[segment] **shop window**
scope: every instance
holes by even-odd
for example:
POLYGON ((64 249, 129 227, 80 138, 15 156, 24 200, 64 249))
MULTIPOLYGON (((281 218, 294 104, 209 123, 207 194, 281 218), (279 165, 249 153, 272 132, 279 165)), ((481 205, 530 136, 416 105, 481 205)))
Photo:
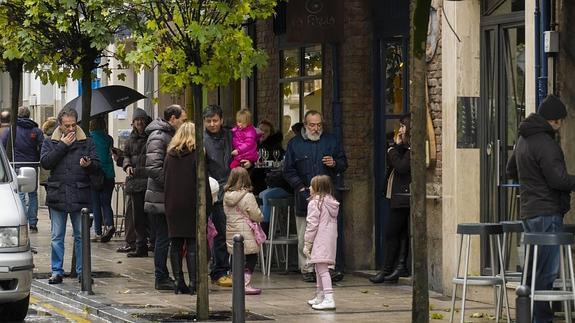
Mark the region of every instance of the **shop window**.
POLYGON ((288 134, 292 125, 303 120, 305 113, 310 110, 316 110, 322 113, 322 74, 323 70, 321 45, 314 45, 305 47, 291 48, 287 48, 280 51, 280 79, 279 83, 281 100, 280 103, 281 127, 284 137, 288 134))

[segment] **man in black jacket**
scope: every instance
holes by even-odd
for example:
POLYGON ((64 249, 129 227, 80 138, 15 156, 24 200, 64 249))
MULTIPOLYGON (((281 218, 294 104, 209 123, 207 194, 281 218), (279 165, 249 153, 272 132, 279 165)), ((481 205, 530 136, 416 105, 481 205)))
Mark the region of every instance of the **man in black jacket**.
POLYGON ((174 286, 173 281, 170 279, 167 267, 167 261, 169 245, 169 240, 167 224, 165 216, 164 195, 164 162, 168 146, 177 129, 187 120, 187 113, 178 105, 170 105, 164 112, 164 118, 159 118, 153 121, 146 127, 145 131, 148 136, 146 147, 146 172, 148 177, 144 208, 145 212, 152 215, 156 234, 154 253, 155 275, 155 288, 158 290, 173 290, 174 286))
MULTIPOLYGON (((562 232, 563 216, 570 208, 570 192, 575 190, 575 176, 567 173, 564 155, 560 146, 555 139, 555 135, 562 125, 564 119, 567 115, 566 108, 559 98, 550 94, 540 105, 538 112, 528 116, 519 126, 519 137, 514 152, 507 165, 507 172, 512 177, 518 178, 520 186, 520 215, 526 232, 562 232)), ((558 247, 541 246, 539 250, 537 265, 538 276, 535 284, 536 289, 545 290, 551 290, 560 268, 559 258, 560 252, 558 247)), ((552 322, 554 314, 548 302, 536 302, 533 313, 535 322, 552 322)), ((526 281, 531 281, 530 274, 526 281)))

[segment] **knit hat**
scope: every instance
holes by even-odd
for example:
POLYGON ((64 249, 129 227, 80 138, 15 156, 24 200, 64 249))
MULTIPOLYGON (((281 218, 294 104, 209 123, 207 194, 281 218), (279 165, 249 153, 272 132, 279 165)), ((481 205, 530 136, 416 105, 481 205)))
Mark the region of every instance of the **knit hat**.
POLYGON ((540 115, 547 120, 555 120, 564 119, 567 115, 566 107, 563 103, 557 96, 553 95, 548 95, 541 103, 539 106, 538 113, 540 115))
POLYGON ((140 118, 147 119, 148 117, 147 113, 142 109, 138 108, 136 108, 133 113, 133 117, 132 119, 134 120, 138 118, 140 118))

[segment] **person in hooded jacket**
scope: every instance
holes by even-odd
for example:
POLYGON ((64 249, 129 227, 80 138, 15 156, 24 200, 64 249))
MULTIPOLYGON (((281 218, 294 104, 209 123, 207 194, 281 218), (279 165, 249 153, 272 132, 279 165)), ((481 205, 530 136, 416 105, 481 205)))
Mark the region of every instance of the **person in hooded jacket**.
POLYGON ((168 227, 165 214, 165 194, 164 189, 165 179, 164 164, 168 146, 177 129, 187 120, 187 112, 178 105, 171 105, 165 109, 163 118, 159 118, 153 121, 146 127, 145 131, 148 136, 146 147, 146 171, 148 178, 145 198, 144 211, 152 216, 154 223, 156 237, 154 251, 155 279, 155 289, 160 290, 174 290, 174 284, 169 275, 167 264, 169 245, 168 227))
MULTIPOLYGON (((33 167, 38 169, 37 164, 40 160, 40 152, 44 140, 44 136, 37 123, 30 119, 30 110, 23 106, 18 109, 16 140, 14 142, 14 159, 16 170, 20 167, 33 167)), ((32 192, 26 193, 19 193, 20 200, 25 208, 25 211, 28 221, 30 233, 37 233, 38 213, 38 200, 37 189, 32 192)), ((10 140, 10 135, 5 137, 4 147, 6 147, 7 141, 10 140)))
POLYGON ((410 154, 410 116, 406 115, 399 119, 400 127, 392 145, 387 152, 387 157, 389 168, 386 194, 386 198, 390 200, 390 214, 387 223, 385 232, 386 240, 386 245, 383 268, 378 274, 370 278, 370 281, 374 283, 397 283, 399 278, 409 276, 408 256, 409 252, 410 204, 409 189, 411 181, 410 154))
MULTIPOLYGON (((540 105, 537 113, 533 113, 520 123, 519 134, 515 149, 507 164, 507 171, 510 177, 519 180, 520 188, 520 214, 525 233, 544 232, 561 232, 563 228, 563 217, 570 208, 570 193, 575 190, 575 177, 567 172, 565 160, 563 152, 555 137, 562 125, 567 113, 565 106, 557 96, 549 95, 540 105)), ((558 246, 540 246, 538 253, 537 270, 538 274, 535 283, 535 289, 542 290, 551 290, 559 272, 560 264, 560 250, 558 246)), ((554 314, 548 302, 535 302, 533 313, 534 322, 553 322, 554 314)), ((531 270, 528 270, 527 282, 531 282, 531 270)))

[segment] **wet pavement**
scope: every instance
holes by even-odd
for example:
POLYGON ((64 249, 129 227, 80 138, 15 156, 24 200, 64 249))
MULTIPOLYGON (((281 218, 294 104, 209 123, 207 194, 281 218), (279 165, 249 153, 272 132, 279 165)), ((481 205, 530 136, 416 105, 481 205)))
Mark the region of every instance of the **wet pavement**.
MULTIPOLYGON (((87 296, 80 293, 80 285, 76 279, 66 278, 61 285, 47 285, 47 279, 50 274, 50 223, 45 209, 40 209, 39 233, 31 235, 32 244, 37 252, 34 257, 36 268, 32 294, 44 296, 76 309, 77 313, 99 317, 101 321, 122 322, 168 321, 173 322, 193 321, 197 296, 177 295, 171 292, 158 292, 154 288, 152 253, 149 258, 127 258, 125 254, 115 252, 123 243, 123 237, 115 237, 108 243, 92 243, 92 264, 94 275, 93 296, 87 296)), ((334 286, 337 310, 322 312, 311 309, 305 302, 313 296, 315 288, 314 284, 303 282, 297 273, 272 272, 271 277, 263 277, 259 272, 254 275, 253 284, 264 289, 262 295, 246 297, 246 309, 249 313, 247 321, 272 320, 280 322, 348 322, 353 319, 362 322, 411 322, 411 287, 407 285, 374 285, 360 275, 349 274, 334 286)), ((210 311, 214 316, 212 321, 229 321, 232 302, 231 289, 212 285, 210 289, 210 311)), ((436 293, 430 293, 430 314, 435 322, 447 322, 449 318, 450 299, 436 293)), ((489 322, 493 310, 491 305, 468 301, 466 307, 470 322, 489 322), (474 314, 481 318, 470 318, 474 314)), ((69 222, 66 240, 65 269, 69 271, 72 246, 71 226, 69 222)), ((36 304, 30 310, 38 312, 30 316, 31 322, 43 322, 42 311, 35 310, 36 304)))

